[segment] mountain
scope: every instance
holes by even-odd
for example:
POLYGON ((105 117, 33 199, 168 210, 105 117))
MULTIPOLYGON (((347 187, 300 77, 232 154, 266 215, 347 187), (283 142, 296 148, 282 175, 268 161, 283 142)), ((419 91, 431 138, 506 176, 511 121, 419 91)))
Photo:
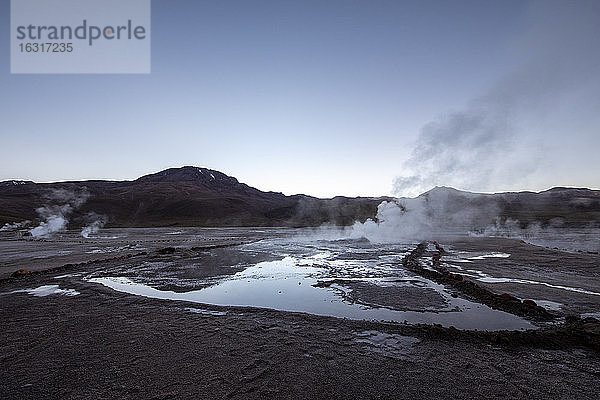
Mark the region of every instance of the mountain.
MULTIPOLYGON (((37 221, 41 218, 37 209, 46 214, 67 212, 70 228, 86 225, 97 215, 107 216, 108 226, 117 227, 189 226, 316 226, 326 223, 345 225, 375 217, 378 206, 383 200, 393 200, 387 197, 367 198, 336 197, 331 199, 321 199, 301 194, 290 196, 275 192, 264 192, 240 182, 235 178, 211 169, 188 166, 180 168, 172 168, 130 181, 112 181, 98 180, 52 183, 39 183, 15 180, 0 182, 0 225, 26 220, 37 221)), ((491 194, 472 193, 445 187, 437 187, 413 199, 400 199, 400 203, 410 207, 418 207, 431 218, 438 220, 440 226, 484 227, 494 223, 497 218, 517 220, 523 228, 534 222, 542 225, 575 227, 600 226, 600 191, 581 188, 569 188, 559 187, 541 192, 515 192, 491 194)))
POLYGON ((71 228, 86 224, 88 213, 108 216, 108 226, 118 227, 141 226, 314 226, 326 223, 345 225, 374 216, 378 204, 385 198, 358 198, 338 197, 331 199, 321 199, 304 195, 287 196, 277 192, 264 192, 240 182, 235 178, 211 169, 188 166, 180 168, 171 168, 154 174, 146 175, 132 181, 109 181, 97 180, 38 184, 27 181, 6 181, 0 183, 0 224, 40 218, 36 209, 45 205, 51 208, 76 202, 68 196, 79 198, 83 196, 87 201, 75 206, 69 219, 71 228))

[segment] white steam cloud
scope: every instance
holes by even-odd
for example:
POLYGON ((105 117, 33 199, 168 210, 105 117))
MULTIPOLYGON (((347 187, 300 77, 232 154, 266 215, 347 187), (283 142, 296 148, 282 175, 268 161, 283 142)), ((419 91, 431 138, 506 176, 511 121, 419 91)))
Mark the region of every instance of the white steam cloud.
POLYGON ((438 188, 416 198, 396 199, 392 201, 384 201, 379 205, 375 219, 369 219, 363 223, 357 221, 350 229, 349 234, 350 238, 365 238, 374 243, 395 243, 405 240, 416 240, 427 239, 437 234, 464 234, 470 231, 479 230, 491 224, 499 211, 499 207, 495 201, 481 201, 478 195, 459 192, 449 188, 438 188))
POLYGON ((30 220, 26 220, 21 222, 7 223, 0 228, 0 231, 11 231, 23 228, 32 222, 30 220))
POLYGON ((75 191, 64 189, 55 189, 47 196, 49 203, 35 210, 43 220, 38 226, 30 230, 31 235, 36 238, 45 238, 50 236, 54 233, 64 230, 67 226, 69 216, 77 209, 87 201, 89 194, 86 189, 75 191))
POLYGON ((107 221, 107 217, 103 215, 99 215, 95 213, 89 212, 86 219, 93 221, 86 226, 82 228, 81 234, 84 238, 88 238, 92 235, 97 234, 100 230, 105 225, 107 221))

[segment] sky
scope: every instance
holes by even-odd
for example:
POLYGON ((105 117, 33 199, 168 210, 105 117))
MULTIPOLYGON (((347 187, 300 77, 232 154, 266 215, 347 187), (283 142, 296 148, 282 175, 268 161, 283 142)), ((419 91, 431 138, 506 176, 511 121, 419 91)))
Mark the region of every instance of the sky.
POLYGON ((600 1, 514 1, 510 0, 446 1, 310 1, 247 1, 152 0, 152 72, 147 75, 10 75, 10 0, 0 0, 0 180, 22 179, 40 182, 89 179, 132 179, 171 167, 194 165, 219 170, 261 190, 326 197, 346 196, 416 195, 437 185, 482 192, 542 190, 555 186, 600 187, 600 1))

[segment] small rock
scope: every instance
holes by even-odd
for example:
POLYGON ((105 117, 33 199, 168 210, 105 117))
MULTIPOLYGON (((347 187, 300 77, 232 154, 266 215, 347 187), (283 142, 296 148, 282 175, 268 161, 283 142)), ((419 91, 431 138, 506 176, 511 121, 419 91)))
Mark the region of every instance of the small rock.
POLYGON ((162 255, 172 254, 175 253, 176 249, 173 247, 166 247, 164 248, 158 249, 157 252, 158 253, 162 255))
POLYGON ((20 269, 14 272, 13 272, 11 276, 14 277, 21 277, 26 275, 31 274, 31 271, 30 271, 26 269, 20 269))
POLYGON ((577 322, 580 321, 580 317, 576 315, 568 315, 567 317, 566 315, 565 322, 568 324, 572 324, 577 322))
POLYGON ((452 276, 455 280, 459 280, 459 281, 463 280, 463 279, 462 275, 458 274, 453 274, 452 276))

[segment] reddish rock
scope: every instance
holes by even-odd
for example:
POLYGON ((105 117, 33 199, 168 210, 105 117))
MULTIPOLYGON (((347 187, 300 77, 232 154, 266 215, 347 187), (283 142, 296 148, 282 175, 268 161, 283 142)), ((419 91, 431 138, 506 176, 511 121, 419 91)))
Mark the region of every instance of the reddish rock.
POLYGON ((14 277, 19 277, 24 276, 32 273, 30 271, 26 269, 20 269, 14 272, 13 272, 11 276, 14 277))
POLYGON ((432 261, 433 265, 435 268, 439 268, 441 264, 440 262, 441 258, 441 254, 436 252, 432 256, 432 261))
POLYGON ((156 250, 158 254, 164 255, 171 254, 175 253, 176 249, 173 247, 166 247, 164 248, 163 248, 156 250))

